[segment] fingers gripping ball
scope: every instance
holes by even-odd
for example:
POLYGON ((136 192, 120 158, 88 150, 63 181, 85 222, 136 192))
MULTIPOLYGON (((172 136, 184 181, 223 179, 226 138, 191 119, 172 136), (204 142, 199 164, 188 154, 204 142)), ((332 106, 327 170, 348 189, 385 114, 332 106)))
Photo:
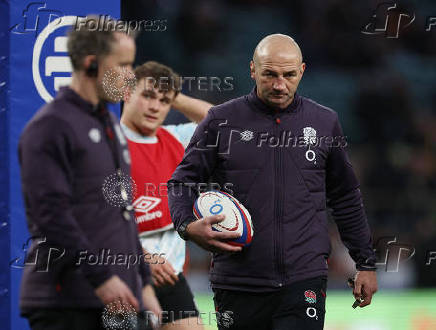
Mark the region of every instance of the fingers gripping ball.
POLYGON ((212 225, 212 229, 221 232, 237 232, 242 236, 229 242, 229 244, 237 246, 246 246, 250 244, 253 236, 253 227, 250 213, 248 211, 237 199, 227 193, 220 191, 209 191, 200 194, 194 204, 193 209, 194 216, 198 219, 215 215, 225 215, 225 218, 222 222, 212 225))

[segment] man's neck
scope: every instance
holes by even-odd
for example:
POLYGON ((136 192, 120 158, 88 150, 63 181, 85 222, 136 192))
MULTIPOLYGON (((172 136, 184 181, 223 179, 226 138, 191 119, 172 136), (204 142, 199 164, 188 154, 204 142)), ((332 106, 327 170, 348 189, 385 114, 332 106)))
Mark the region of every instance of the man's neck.
POLYGON ((99 103, 99 100, 96 87, 95 82, 91 81, 91 79, 86 77, 84 73, 78 72, 74 72, 72 76, 72 81, 69 87, 76 92, 81 98, 95 106, 99 103))

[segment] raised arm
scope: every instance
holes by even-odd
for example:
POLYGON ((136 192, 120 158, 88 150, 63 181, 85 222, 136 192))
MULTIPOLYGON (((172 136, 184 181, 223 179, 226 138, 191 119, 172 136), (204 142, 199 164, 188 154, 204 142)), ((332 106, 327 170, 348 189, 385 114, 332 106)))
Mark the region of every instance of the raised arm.
POLYGON ((194 122, 198 123, 203 120, 206 116, 209 110, 213 105, 205 101, 191 97, 181 93, 179 93, 173 102, 172 107, 177 110, 184 114, 188 119, 194 122))

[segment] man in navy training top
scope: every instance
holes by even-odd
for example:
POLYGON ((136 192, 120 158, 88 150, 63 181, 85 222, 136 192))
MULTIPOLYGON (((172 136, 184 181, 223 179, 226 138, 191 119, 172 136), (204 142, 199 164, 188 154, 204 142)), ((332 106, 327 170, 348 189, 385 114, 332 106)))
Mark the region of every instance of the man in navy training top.
POLYGON ((353 293, 356 298, 365 297, 360 307, 368 306, 377 288, 375 258, 370 231, 364 210, 359 185, 345 150, 346 143, 336 112, 296 93, 297 88, 306 67, 299 46, 291 37, 279 34, 266 36, 257 46, 250 64, 251 78, 257 83, 251 93, 211 108, 207 116, 197 128, 185 152, 184 157, 168 183, 169 208, 175 227, 182 238, 191 240, 213 253, 210 275, 220 329, 323 329, 324 321, 328 258, 330 251, 326 208, 331 209, 342 239, 356 265, 355 287, 353 293), (254 236, 250 245, 243 248, 228 244, 227 240, 236 237, 236 233, 222 233, 211 230, 211 225, 224 219, 219 215, 195 220, 191 210, 196 197, 192 191, 193 183, 214 181, 222 186, 227 182, 232 183, 233 194, 250 212, 254 228, 254 236))

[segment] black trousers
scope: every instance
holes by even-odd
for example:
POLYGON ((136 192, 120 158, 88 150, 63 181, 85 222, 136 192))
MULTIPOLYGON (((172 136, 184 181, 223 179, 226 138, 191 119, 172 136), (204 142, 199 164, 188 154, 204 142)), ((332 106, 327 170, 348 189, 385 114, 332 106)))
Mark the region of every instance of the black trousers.
POLYGON ((324 276, 310 279, 293 283, 277 291, 256 293, 252 292, 218 289, 214 289, 214 301, 217 314, 216 316, 219 330, 225 330, 231 329, 244 330, 254 329, 259 330, 322 330, 324 326, 325 304, 327 279, 324 276))
POLYGON ((31 330, 122 330, 147 330, 152 329, 150 322, 147 322, 145 315, 140 313, 135 322, 124 321, 122 315, 112 315, 103 322, 103 309, 83 309, 67 308, 63 309, 59 308, 48 308, 46 309, 33 309, 25 311, 22 315, 28 319, 31 330))

